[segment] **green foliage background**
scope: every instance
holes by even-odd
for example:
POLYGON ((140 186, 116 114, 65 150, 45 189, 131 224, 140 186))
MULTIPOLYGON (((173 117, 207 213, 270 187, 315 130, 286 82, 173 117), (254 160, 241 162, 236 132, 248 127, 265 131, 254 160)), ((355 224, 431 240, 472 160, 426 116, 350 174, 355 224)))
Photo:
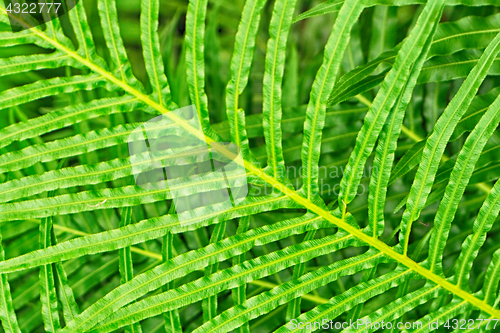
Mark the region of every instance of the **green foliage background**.
MULTIPOLYGON (((478 331, 499 332, 482 319, 500 319, 499 299, 500 262, 498 214, 500 210, 500 134, 499 61, 500 43, 500 2, 496 0, 330 0, 323 2, 304 0, 168 0, 81 0, 69 14, 34 28, 13 32, 4 5, 0 10, 0 214, 2 245, 0 268, 0 317, 4 332, 229 332, 316 331, 295 329, 286 322, 347 321, 361 319, 389 323, 422 321, 424 327, 407 331, 429 332, 428 321, 474 320, 478 331), (189 129, 168 112, 194 103, 207 141, 231 141, 240 145, 251 193, 240 205, 221 213, 211 206, 191 210, 189 226, 178 220, 169 190, 149 191, 135 185, 126 142, 136 127, 162 113, 174 121, 176 128, 189 129)), ((193 181, 185 194, 200 192, 200 185, 193 181)), ((372 332, 377 328, 345 329, 345 332, 372 332)), ((19 23, 29 28, 29 19, 17 17, 19 23)), ((438 331, 460 331, 441 327, 438 331)))

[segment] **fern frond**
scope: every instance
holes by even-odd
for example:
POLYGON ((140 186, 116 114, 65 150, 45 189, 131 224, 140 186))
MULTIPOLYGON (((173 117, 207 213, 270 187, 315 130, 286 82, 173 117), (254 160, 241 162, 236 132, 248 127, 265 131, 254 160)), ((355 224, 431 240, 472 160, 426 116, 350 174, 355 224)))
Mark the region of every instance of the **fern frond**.
POLYGON ((274 225, 251 230, 245 233, 228 238, 216 244, 194 251, 188 252, 166 262, 150 271, 136 277, 127 284, 117 288, 111 293, 97 302, 86 310, 72 322, 68 324, 67 328, 82 327, 92 327, 121 307, 140 297, 135 291, 142 290, 140 295, 144 295, 149 291, 189 272, 207 265, 247 251, 254 245, 265 244, 288 236, 297 232, 303 232, 309 228, 316 228, 319 222, 317 217, 305 216, 300 218, 284 221, 274 225), (299 231, 294 227, 298 225, 299 231))

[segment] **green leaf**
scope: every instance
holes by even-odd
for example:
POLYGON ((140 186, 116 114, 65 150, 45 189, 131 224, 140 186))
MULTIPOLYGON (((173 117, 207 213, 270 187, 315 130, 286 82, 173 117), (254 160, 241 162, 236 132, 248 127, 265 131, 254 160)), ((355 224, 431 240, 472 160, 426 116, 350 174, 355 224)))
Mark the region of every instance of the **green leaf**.
MULTIPOLYGON (((134 274, 133 269, 133 264, 131 251, 130 247, 125 247, 120 249, 119 250, 119 267, 121 279, 121 284, 124 284, 128 282, 133 279, 134 274)), ((132 217, 132 207, 127 207, 122 210, 120 225, 120 228, 130 224, 132 217)), ((126 328, 126 332, 143 332, 139 323, 135 323, 126 328)))
POLYGON ((193 194, 213 191, 219 189, 226 181, 230 181, 233 186, 242 186, 239 182, 244 174, 239 170, 223 173, 213 173, 199 174, 194 180, 190 177, 178 178, 180 184, 166 188, 164 182, 154 183, 155 189, 151 190, 147 190, 137 186, 130 186, 114 189, 106 189, 98 191, 79 192, 75 194, 68 194, 50 198, 30 200, 15 203, 1 204, 0 221, 8 221, 14 218, 22 219, 37 218, 48 216, 55 214, 66 214, 106 208, 125 207, 169 199, 173 199, 173 193, 178 197, 187 196, 193 194), (196 187, 201 185, 202 189, 196 187))
MULTIPOLYGON (((468 17, 452 22, 448 22, 439 24, 426 61, 419 78, 419 83, 446 81, 455 78, 466 77, 479 57, 476 51, 469 49, 484 49, 500 29, 500 15, 493 15, 486 17, 468 17), (466 49, 470 50, 457 53, 466 49)), ((367 91, 381 83, 388 72, 386 70, 376 75, 370 75, 383 64, 392 67, 397 53, 400 49, 402 44, 398 44, 393 50, 386 51, 373 60, 352 70, 343 76, 335 87, 329 99, 329 105, 334 105, 367 91)), ((490 71, 490 74, 498 74, 497 66, 490 71)))
MULTIPOLYGON (((53 268, 51 264, 40 266, 40 272, 39 276, 40 282, 40 291, 42 306, 42 315, 46 331, 55 333, 57 331, 61 328, 58 309, 58 302, 56 293, 53 268)), ((43 218, 40 227, 40 248, 45 249, 51 245, 52 216, 47 218, 43 218)))
POLYGON ((159 0, 141 0, 141 38, 143 49, 143 54, 145 61, 146 68, 153 91, 153 95, 155 99, 160 105, 164 105, 172 109, 177 108, 171 99, 171 95, 161 56, 159 37, 157 32, 158 28, 159 10, 159 0))
MULTIPOLYGON (((59 299, 61 301, 64 318, 67 323, 72 320, 80 313, 79 308, 77 303, 76 303, 74 294, 72 289, 70 286, 66 272, 61 262, 54 263, 56 270, 59 299)), ((53 234, 53 238, 56 236, 53 234)))
POLYGON ((178 277, 184 276, 187 272, 205 267, 209 264, 246 252, 253 246, 265 244, 288 236, 295 233, 299 233, 316 228, 321 224, 321 219, 309 215, 298 218, 284 221, 271 226, 252 230, 226 239, 216 244, 194 251, 188 252, 169 261, 135 278, 127 284, 114 290, 104 298, 100 300, 83 312, 74 322, 70 323, 68 327, 91 327, 108 317, 115 310, 140 297, 134 292, 139 291, 141 296, 178 277))
MULTIPOLYGON (((483 116, 477 125, 468 137, 459 154, 451 175, 442 201, 441 202, 434 221, 434 231, 430 240, 431 244, 429 250, 429 263, 430 269, 442 273, 442 262, 444 249, 451 225, 463 194, 474 169, 476 163, 488 140, 497 128, 500 121, 500 97, 498 97, 483 116)), ((464 246, 465 250, 469 246, 464 246)))
MULTIPOLYGON (((477 257, 479 250, 486 240, 486 235, 491 229, 500 211, 500 183, 497 182, 485 200, 473 225, 473 233, 467 237, 462 246, 462 250, 458 259, 455 269, 455 280, 456 284, 465 289, 470 291, 469 280, 470 272, 475 258, 477 257)), ((490 284, 489 280, 485 279, 486 283, 490 284)), ((493 105, 489 110, 489 111, 493 109, 493 105)), ((495 260, 491 259, 493 263, 495 260)), ((489 268, 491 274, 493 274, 489 268)), ((487 116, 485 115, 482 119, 487 116)))
POLYGON ((24 31, 16 33, 4 31, 0 32, 0 46, 4 46, 4 47, 21 45, 30 43, 34 43, 39 46, 45 48, 51 48, 50 44, 44 41, 39 39, 36 34, 29 30, 24 30, 24 31))
POLYGON ((6 7, 0 5, 0 76, 0 148, 0 215, 7 261, 0 261, 2 284, 1 320, 5 331, 37 332, 59 326, 56 317, 64 316, 62 332, 94 331, 119 326, 128 331, 142 329, 148 332, 217 331, 255 332, 315 330, 291 327, 289 319, 299 323, 367 319, 389 323, 441 319, 499 318, 497 234, 497 186, 492 186, 500 171, 500 135, 494 130, 497 114, 488 109, 498 96, 498 58, 488 46, 500 28, 497 0, 449 0, 440 24, 437 2, 389 0, 328 1, 301 3, 299 19, 315 14, 333 13, 291 26, 296 0, 226 2, 199 0, 184 2, 90 0, 69 1, 69 15, 42 15, 51 22, 41 24, 25 15, 12 18, 23 25, 12 30, 6 7), (245 172, 206 173, 198 180, 189 179, 188 163, 209 162, 180 140, 177 147, 129 158, 127 147, 134 129, 159 126, 147 139, 156 150, 168 136, 196 138, 215 147, 210 156, 214 169, 233 159, 245 172), (413 169, 420 162, 436 168, 427 174, 431 181, 408 245, 409 258, 394 237, 402 227, 399 213, 385 214, 400 205, 415 206, 412 196, 413 169), (244 174, 249 190, 246 200, 198 207, 176 215, 176 198, 211 198, 209 192, 244 174), (151 159, 163 167, 178 169, 187 182, 172 192, 162 183, 150 190, 136 185, 154 166, 151 159), (346 209, 339 202, 339 182, 344 175, 359 192, 346 209), (192 103, 202 116, 183 119, 174 110, 192 103), (241 150, 241 160, 215 141, 232 141, 241 150), (420 261, 428 255, 449 269, 445 274, 428 268, 430 260, 420 261), (354 148, 360 179, 345 167, 354 148), (467 98, 462 104, 453 100, 443 117, 437 120, 453 95, 467 98), (38 250, 39 224, 47 241, 47 247, 38 250), (356 136, 366 134, 367 147, 355 147, 356 136), (418 49, 407 47, 419 30, 418 49), (424 147, 446 147, 432 156, 424 147), (153 117, 163 114, 168 124, 159 125, 153 117), (468 75, 469 94, 459 87, 468 75), (451 136, 437 143, 434 132, 451 136), (196 118, 204 118, 202 127, 195 125, 196 118))
POLYGON ((330 95, 334 85, 341 60, 348 43, 351 29, 364 8, 361 0, 347 0, 342 7, 336 20, 332 31, 325 47, 325 52, 323 58, 323 62, 314 79, 306 112, 306 120, 304 124, 304 138, 301 156, 303 169, 302 174, 303 185, 301 191, 306 198, 310 199, 317 196, 318 192, 318 165, 320 153, 320 145, 325 119, 326 105, 329 94, 330 95))
POLYGON ((451 54, 466 49, 482 49, 487 47, 489 43, 500 31, 500 15, 496 14, 484 17, 468 16, 453 22, 445 22, 439 25, 429 53, 430 56, 445 55, 451 54))
MULTIPOLYGON (((461 299, 455 298, 448 304, 440 309, 440 310, 430 314, 422 318, 422 323, 432 323, 437 322, 439 323, 444 322, 455 317, 459 314, 465 311, 469 308, 469 304, 461 299)), ((429 332, 434 330, 434 327, 429 327, 429 325, 423 325, 418 329, 412 332, 429 332)), ((476 325, 475 321, 473 327, 477 328, 480 323, 479 321, 476 325)), ((468 322, 468 327, 470 324, 468 322)))
MULTIPOLYGON (((394 66, 387 76, 382 87, 376 97, 366 117, 362 128, 357 137, 355 148, 351 154, 346 168, 345 175, 342 179, 340 187, 340 192, 338 202, 344 212, 347 205, 353 200, 356 195, 366 161, 372 150, 390 110, 394 104, 398 96, 403 89, 404 82, 407 82, 412 68, 424 49, 426 42, 431 37, 435 31, 435 25, 440 18, 444 5, 444 1, 429 1, 420 16, 415 27, 403 44, 395 60, 394 66)), ((417 71, 414 75, 419 75, 417 71)))
POLYGON ((226 111, 229 123, 229 128, 233 142, 239 145, 245 158, 250 159, 251 155, 245 126, 245 115, 243 110, 239 109, 239 99, 248 82, 249 74, 255 46, 255 40, 260 20, 260 13, 266 2, 265 0, 247 0, 243 9, 241 18, 235 38, 234 52, 232 57, 230 66, 231 76, 226 88, 226 111))
MULTIPOLYGON (((467 77, 471 70, 477 65, 482 53, 476 50, 464 50, 448 56, 440 56, 429 60, 424 67, 422 71, 422 74, 419 79, 419 83, 430 82, 448 81, 450 80, 467 77)), ((490 75, 500 75, 500 60, 496 56, 492 65, 488 73, 490 75)))
POLYGON ((361 255, 343 260, 309 273, 298 278, 295 278, 267 292, 263 293, 248 300, 240 306, 231 308, 220 315, 210 322, 198 328, 195 332, 211 332, 230 331, 251 320, 265 313, 269 312, 280 305, 292 300, 295 297, 302 295, 341 277, 355 273, 384 261, 385 259, 381 253, 376 251, 370 251, 361 255))
POLYGON ((208 109, 208 103, 206 94, 204 90, 205 82, 204 40, 206 12, 208 0, 189 0, 188 10, 186 16, 186 62, 189 92, 191 100, 194 104, 200 120, 203 131, 210 134, 210 125, 208 109))
POLYGON ((129 112, 136 108, 142 106, 136 98, 127 97, 109 98, 97 100, 87 103, 71 106, 48 113, 39 117, 33 118, 27 121, 13 124, 0 130, 0 147, 4 147, 13 142, 29 139, 64 127, 73 124, 89 119, 105 115, 122 112, 129 112))
POLYGON ((405 154, 398 162, 391 172, 391 177, 389 181, 389 185, 392 185, 395 181, 403 176, 412 170, 420 161, 422 154, 426 141, 422 140, 414 144, 405 154))
POLYGON ((114 146, 120 144, 129 142, 129 138, 134 131, 140 126, 144 126, 150 130, 151 135, 162 130, 168 130, 175 126, 171 124, 167 124, 148 126, 148 122, 147 123, 133 124, 107 129, 97 131, 93 131, 67 138, 37 145, 32 145, 24 149, 0 155, 0 172, 13 171, 19 170, 33 165, 38 162, 47 162, 66 157, 75 156, 83 153, 114 146))
MULTIPOLYGON (((498 289, 498 283, 500 280, 500 264, 499 266, 500 258, 500 250, 497 250, 493 255, 492 259, 490 263, 487 268, 485 279, 485 283, 481 291, 484 296, 484 300, 489 304, 494 304, 498 289)), ((462 274, 456 276, 462 276, 462 274)))
POLYGON ((282 108, 281 101, 282 93, 281 88, 283 77, 286 54, 286 48, 288 36, 290 30, 292 17, 295 9, 296 0, 278 0, 275 4, 269 30, 270 37, 267 44, 267 50, 265 64, 265 70, 263 82, 263 120, 264 136, 266 140, 266 149, 268 157, 268 169, 271 175, 281 180, 285 174, 282 148, 282 139, 281 126, 282 108))
POLYGON ((282 326, 275 332, 304 332, 302 331, 310 332, 314 331, 314 322, 322 322, 323 319, 332 320, 345 311, 364 301, 384 292, 387 290, 396 286, 411 275, 408 270, 399 268, 391 272, 365 283, 360 284, 350 289, 344 293, 335 297, 331 298, 327 304, 321 305, 299 316, 293 323, 282 326), (306 323, 312 323, 309 325, 306 323))
MULTIPOLYGON (((241 305, 246 301, 247 297, 247 284, 243 284, 231 290, 231 294, 234 306, 241 305)), ((251 218, 246 216, 239 219, 238 224, 237 234, 241 234, 247 232, 249 228, 251 218)), ((241 254, 233 257, 233 266, 238 265, 246 261, 246 252, 241 254)), ((244 323, 244 324, 234 330, 237 333, 250 333, 250 327, 248 323, 244 323)))
POLYGON ((497 97, 499 93, 499 89, 493 89, 487 93, 480 95, 476 96, 473 100, 469 108, 458 123, 452 136, 449 141, 454 141, 466 132, 471 132, 492 103, 497 97))
POLYGON ((342 0, 329 0, 321 3, 317 5, 311 9, 295 17, 293 21, 294 23, 299 21, 305 19, 326 14, 331 13, 338 12, 340 9, 344 1, 342 0))
MULTIPOLYGON (((393 163, 398 139, 401 131, 404 115, 409 103, 420 71, 427 56, 431 43, 433 32, 431 32, 423 48, 421 55, 417 59, 412 69, 407 82, 389 118, 388 123, 383 127, 374 159, 373 166, 374 171, 371 178, 369 191, 368 202, 369 228, 372 232, 374 237, 378 237, 383 233, 384 227, 384 211, 386 200, 387 188, 391 174, 391 167, 393 163)), ((433 31, 436 29, 437 23, 434 23, 433 31)))
MULTIPOLYGON (((172 311, 168 311, 164 313, 165 329, 166 332, 171 332, 173 333, 182 332, 182 327, 181 323, 178 309, 172 311)), ((162 250, 162 259, 163 263, 174 258, 174 244, 173 242, 174 238, 174 234, 168 233, 163 237, 162 250)), ((162 287, 162 291, 164 292, 171 289, 174 289, 174 281, 170 281, 162 287)), ((172 204, 169 211, 171 211, 175 208, 172 204)))
MULTIPOLYGON (((87 21, 87 16, 82 2, 74 0, 69 0, 68 4, 74 8, 69 11, 69 15, 70 21, 75 31, 76 38, 78 42, 78 47, 77 52, 82 56, 89 60, 92 59, 96 60, 97 59, 101 60, 97 54, 95 48, 92 38, 90 27, 87 21)), ((104 60, 100 63, 104 66, 104 60)))
MULTIPOLYGON (((425 286, 409 294, 402 298, 400 298, 376 311, 372 314, 359 319, 367 323, 382 322, 382 319, 386 323, 401 317, 416 307, 438 296, 440 290, 438 286, 428 285, 430 286, 425 286)), ((372 332, 377 330, 375 325, 361 325, 361 329, 349 329, 345 332, 372 332)), ((428 326, 428 322, 423 320, 423 326, 428 326)), ((397 329, 397 324, 392 327, 397 329)), ((418 322, 414 327, 418 328, 418 322)))
MULTIPOLYGON (((340 8, 344 1, 342 0, 327 0, 322 2, 311 9, 301 14, 294 18, 294 22, 297 22, 301 20, 317 16, 338 12, 340 8)), ((424 4, 427 2, 423 0, 410 0, 412 1, 404 0, 366 0, 366 6, 384 5, 391 6, 399 6, 417 4, 424 4)), ((482 0, 478 1, 466 0, 453 0, 448 2, 447 1, 447 5, 453 6, 460 5, 473 6, 496 5, 496 0, 482 0)))
MULTIPOLYGON (((124 45, 120 33, 120 26, 118 22, 118 15, 115 0, 104 0, 102 1, 98 1, 98 12, 101 19, 101 23, 103 27, 103 34, 106 45, 110 53, 111 67, 113 74, 123 82, 127 82, 131 84, 135 84, 135 77, 133 76, 131 66, 128 60, 124 45)), ((84 27, 82 29, 88 30, 88 28, 84 27)))
POLYGON ((71 66, 80 67, 82 66, 75 62, 67 55, 56 51, 55 53, 48 55, 43 54, 43 55, 38 54, 34 55, 20 56, 9 58, 0 59, 0 75, 6 75, 43 69, 56 68, 66 66, 71 66))
MULTIPOLYGON (((218 299, 217 301, 218 294, 209 296, 202 301, 203 317, 203 321, 206 322, 212 320, 217 314, 218 299)), ((227 222, 223 222, 215 225, 215 227, 210 238, 210 244, 216 243, 222 240, 226 231, 227 227, 227 222)), ((205 276, 209 276, 216 273, 219 269, 219 264, 217 262, 208 266, 205 270, 205 276)))
POLYGON ((273 253, 247 261, 240 265, 219 272, 208 277, 197 280, 171 291, 144 299, 118 311, 95 327, 93 331, 106 332, 119 328, 126 322, 135 322, 150 317, 167 310, 178 308, 186 304, 186 301, 191 302, 225 289, 237 286, 241 284, 279 271, 291 265, 329 252, 353 244, 354 240, 351 236, 341 232, 339 235, 332 235, 320 240, 314 240, 289 247, 273 253))
MULTIPOLYGON (((300 315, 301 305, 301 298, 297 297, 289 302, 287 309, 287 321, 300 315)), ((305 272, 306 266, 306 262, 302 262, 295 266, 293 272, 293 280, 299 279, 305 272)), ((303 242, 307 242, 315 238, 316 234, 316 230, 308 232, 304 238, 303 242)))
MULTIPOLYGON (((0 299, 0 318, 2 323, 3 329, 7 332, 11 333, 16 333, 21 332, 13 305, 9 282, 8 281, 7 274, 0 274, 0 284, 2 296, 0 299)), ((0 258, 3 262, 4 258, 4 250, 2 245, 0 243, 0 258)), ((0 241, 1 243, 1 236, 0 241)))
POLYGON ((205 207, 194 209, 191 213, 192 218, 180 222, 175 215, 167 215, 157 218, 145 220, 132 225, 100 233, 78 238, 49 247, 47 249, 35 251, 0 263, 0 272, 12 272, 18 270, 35 267, 41 265, 85 255, 115 250, 138 243, 163 236, 168 232, 176 233, 216 223, 229 217, 233 218, 259 212, 290 206, 290 202, 282 196, 267 198, 249 198, 238 206, 221 215, 214 207, 205 207))
POLYGON ((403 247, 403 254, 407 253, 408 245, 412 222, 418 218, 429 193, 438 167, 438 163, 444 151, 446 145, 451 136, 456 125, 470 104, 478 89, 485 77, 496 56, 500 50, 500 33, 490 44, 479 61, 460 88, 437 122, 434 130, 427 141, 423 151, 421 162, 419 166, 415 180, 410 191, 407 207, 404 213, 401 227, 400 242, 403 247))
POLYGON ((0 93, 0 109, 4 109, 12 106, 19 105, 38 99, 62 93, 69 93, 80 90, 89 90, 99 87, 103 87, 106 83, 100 75, 90 74, 91 75, 78 76, 63 78, 56 77, 56 78, 44 80, 7 90, 0 93))

